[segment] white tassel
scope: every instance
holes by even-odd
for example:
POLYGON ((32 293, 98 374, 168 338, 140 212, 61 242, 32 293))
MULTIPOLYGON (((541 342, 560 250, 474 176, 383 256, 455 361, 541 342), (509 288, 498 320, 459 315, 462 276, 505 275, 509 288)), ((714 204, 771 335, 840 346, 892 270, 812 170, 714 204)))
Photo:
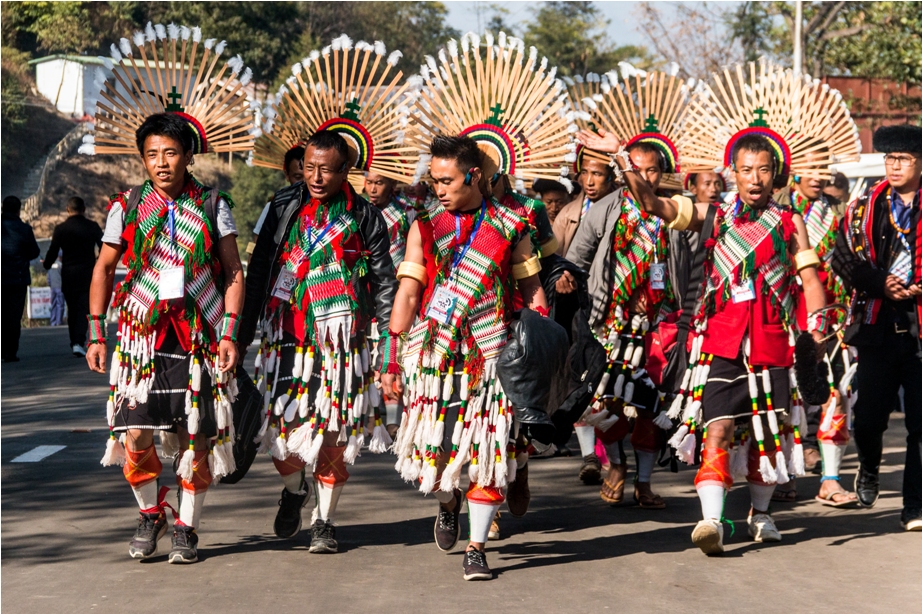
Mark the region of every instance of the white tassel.
POLYGON ((777 483, 777 476, 774 469, 771 464, 770 461, 766 455, 761 455, 759 463, 760 463, 759 468, 760 473, 763 480, 766 484, 773 484, 777 483))
MULTIPOLYGON (((221 476, 219 476, 216 470, 216 459, 214 453, 209 453, 207 456, 207 460, 210 473, 212 477, 212 482, 213 482, 225 474, 221 472, 221 476)), ((223 469, 223 465, 221 468, 223 469)))
POLYGON ((284 411, 284 419, 286 423, 291 423, 294 419, 299 409, 300 400, 297 396, 293 399, 291 399, 284 411))
POLYGON ((677 395, 674 399, 666 415, 671 420, 677 419, 681 416, 685 397, 681 395, 677 395))
POLYGON ((288 402, 290 398, 288 393, 284 393, 276 399, 273 408, 273 413, 277 416, 281 416, 285 413, 285 409, 288 402))
POLYGON ((289 456, 289 452, 286 437, 282 437, 280 433, 273 441, 270 453, 273 457, 279 460, 284 460, 289 456))
POLYGON ((682 424, 673 436, 669 439, 668 444, 673 448, 677 449, 682 442, 685 437, 689 432, 689 428, 687 424, 682 424))
POLYGON ((431 493, 435 485, 437 474, 437 466, 427 463, 422 471, 422 478, 419 490, 425 494, 431 493))
POLYGON ((595 392, 595 397, 600 397, 604 394, 610 380, 610 371, 606 370, 603 374, 601 378, 598 386, 595 392))
POLYGON ((662 429, 667 431, 671 429, 673 424, 668 415, 664 412, 659 412, 654 419, 654 424, 658 427, 662 429))
POLYGON ((792 463, 794 474, 797 476, 805 476, 805 464, 803 447, 801 443, 798 443, 793 446, 792 453, 792 463))
POLYGON ((625 386, 624 395, 624 402, 626 405, 625 410, 626 414, 625 415, 630 418, 636 418, 636 408, 633 416, 627 416, 627 409, 633 398, 635 386, 633 382, 628 382, 625 386))
POLYGON ((171 459, 180 451, 180 442, 177 434, 161 430, 159 433, 161 448, 161 458, 171 459))
POLYGON ((378 454, 386 452, 393 443, 393 441, 384 425, 378 425, 373 428, 372 437, 369 446, 369 450, 373 453, 378 454))
POLYGON ((775 454, 776 468, 776 478, 778 484, 784 484, 789 481, 789 477, 786 460, 782 450, 777 450, 775 454))
POLYGON ((349 464, 353 464, 359 455, 361 449, 361 445, 356 435, 349 435, 348 442, 344 455, 344 461, 349 464))
POLYGON ((624 373, 619 373, 616 379, 613 393, 615 398, 622 398, 625 381, 625 377, 624 373))
POLYGON ((689 432, 683 439, 676 449, 676 455, 679 460, 681 460, 687 464, 692 464, 694 460, 694 455, 697 444, 696 436, 689 432))
MULTIPOLYGON (((619 418, 618 414, 612 414, 603 420, 599 421, 596 426, 601 432, 606 432, 618 422, 619 418)), ((607 414, 607 410, 602 410, 605 411, 607 414)))
POLYGON ((183 479, 183 480, 191 482, 194 474, 193 465, 195 453, 192 449, 186 449, 183 453, 177 471, 177 475, 183 479))
POLYGON ((306 423, 289 432, 287 445, 289 454, 298 454, 301 447, 309 436, 311 432, 310 424, 306 423))
POLYGON ((748 457, 751 443, 751 439, 747 438, 743 444, 735 448, 731 453, 730 465, 731 471, 731 475, 736 479, 744 479, 748 474, 748 457))
POLYGON ((105 454, 104 455, 100 462, 104 466, 124 466, 126 459, 126 455, 124 447, 121 442, 111 437, 110 437, 107 442, 105 454))
POLYGON ((318 457, 324 438, 319 434, 314 436, 306 455, 302 455, 302 458, 305 462, 307 466, 313 467, 318 457))

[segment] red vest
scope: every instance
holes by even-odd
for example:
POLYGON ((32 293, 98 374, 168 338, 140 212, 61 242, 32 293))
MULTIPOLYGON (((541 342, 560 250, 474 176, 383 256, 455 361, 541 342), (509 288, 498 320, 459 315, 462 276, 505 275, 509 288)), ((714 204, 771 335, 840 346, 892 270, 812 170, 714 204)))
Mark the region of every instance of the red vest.
POLYGON ((738 303, 728 300, 719 310, 707 319, 707 327, 703 334, 702 352, 731 360, 735 359, 740 353, 745 334, 749 331, 750 343, 750 363, 754 366, 789 367, 793 365, 793 348, 776 307, 772 305, 769 296, 763 293, 763 280, 761 275, 757 275, 754 280, 756 299, 738 303))

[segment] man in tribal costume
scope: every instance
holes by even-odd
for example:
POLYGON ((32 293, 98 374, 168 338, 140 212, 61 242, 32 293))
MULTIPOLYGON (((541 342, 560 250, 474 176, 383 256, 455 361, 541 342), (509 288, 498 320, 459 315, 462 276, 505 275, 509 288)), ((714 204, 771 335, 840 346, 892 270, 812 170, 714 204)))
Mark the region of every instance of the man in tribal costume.
POLYGON ((488 197, 482 173, 483 155, 472 138, 437 136, 430 145, 432 181, 439 200, 430 204, 410 229, 406 258, 398 271, 400 283, 388 338, 404 342, 402 355, 395 343, 385 355, 385 372, 401 363, 404 367, 407 405, 395 445, 398 472, 409 481, 419 480, 422 493, 434 493, 440 505, 435 525, 436 544, 445 552, 454 548, 461 534, 458 519, 464 497, 460 488, 462 467, 469 461, 468 508, 471 538, 463 562, 465 580, 484 580, 493 578, 484 551, 493 517, 504 499, 504 487, 516 479, 516 425, 513 411, 496 376, 497 360, 506 342, 512 311, 512 295, 517 289, 526 307, 546 314, 546 305, 538 274, 540 265, 532 247, 527 221, 488 197))
POLYGON ((91 370, 104 374, 106 359, 106 316, 118 264, 121 259, 128 273, 116 289, 112 303, 119 315, 117 341, 112 358, 108 407, 109 441, 103 465, 121 465, 141 510, 137 530, 128 548, 131 558, 148 559, 156 554, 158 541, 167 531, 165 487, 158 486, 162 465, 152 438, 159 431, 164 458, 172 458, 179 493, 178 512, 173 511, 174 521, 169 563, 195 563, 198 559, 198 527, 207 490, 212 481, 235 470, 232 444, 234 437, 231 404, 237 391, 233 372, 238 356, 236 335, 243 298, 243 277, 229 197, 197 181, 189 171, 194 154, 248 150, 253 142, 242 121, 250 111, 239 91, 250 78, 239 57, 226 61, 227 77, 222 88, 197 88, 204 67, 218 61, 225 45, 208 38, 200 51, 201 32, 198 28, 149 26, 132 38, 141 60, 127 38, 112 46, 112 62, 106 59, 96 81, 101 90, 94 133, 80 149, 86 154, 140 154, 149 180, 112 197, 102 246, 93 275, 90 300, 90 346, 86 357, 91 370), (178 40, 185 51, 191 37, 191 52, 181 63, 176 53, 178 40), (147 62, 158 47, 165 51, 161 62, 147 62), (169 93, 157 91, 163 83, 178 83, 169 93), (157 74, 156 82, 142 79, 142 75, 157 74), (133 82, 132 94, 121 89, 133 82), (167 34, 174 52, 168 55, 167 34), (221 107, 220 121, 212 110, 221 107), (143 112, 160 111, 144 118, 143 112))
POLYGON ((402 144, 407 110, 401 103, 408 86, 400 84, 402 72, 391 73, 402 55, 396 50, 387 55, 384 43, 355 42, 344 34, 319 51, 314 51, 292 67, 292 74, 274 97, 254 149, 253 164, 276 168, 283 153, 299 142, 304 144, 303 181, 275 194, 249 265, 247 279, 248 293, 241 333, 242 342, 252 341, 258 329, 262 337, 254 377, 264 396, 266 416, 259 436, 263 450, 269 453, 284 485, 274 526, 277 537, 293 538, 302 526, 301 510, 310 496, 304 473, 311 470, 316 493, 310 552, 337 553, 335 513, 349 471, 369 436, 368 449, 376 454, 386 451, 392 440, 385 428, 379 384, 391 391, 395 379, 391 373, 377 377, 375 345, 384 345, 396 284, 389 231, 380 209, 357 195, 369 173, 409 183, 416 170, 420 154, 402 144), (384 335, 373 341, 368 334, 373 320, 384 335), (358 66, 346 76, 336 67, 358 66))
MULTIPOLYGON (((250 262, 247 278, 248 293, 240 336, 242 344, 251 342, 260 323, 262 338, 255 377, 266 398, 266 419, 259 434, 284 483, 274 531, 281 537, 293 537, 301 528, 301 510, 308 496, 303 477, 304 467, 312 467, 318 501, 313 513, 311 553, 332 553, 338 550, 333 519, 344 484, 349 476, 346 465, 354 462, 364 444, 367 426, 372 431, 371 450, 382 451, 390 441, 377 413, 379 394, 374 382, 366 331, 372 317, 387 325, 396 287, 386 227, 379 211, 357 195, 347 180, 351 155, 344 138, 331 131, 318 131, 306 141, 304 165, 305 181, 276 194, 250 262)), ((381 383, 393 386, 393 376, 384 375, 381 383)))

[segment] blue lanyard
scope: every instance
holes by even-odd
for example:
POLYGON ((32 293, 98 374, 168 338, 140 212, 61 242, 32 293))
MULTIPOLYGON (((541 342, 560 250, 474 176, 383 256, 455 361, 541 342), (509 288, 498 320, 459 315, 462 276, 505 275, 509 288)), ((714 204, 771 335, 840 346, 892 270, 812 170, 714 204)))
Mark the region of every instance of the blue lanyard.
POLYGON ((168 227, 171 249, 171 256, 175 259, 176 252, 175 243, 175 231, 176 213, 175 215, 176 206, 175 201, 167 201, 168 211, 168 227))
POLYGON ((483 200, 479 216, 474 225, 470 235, 459 254, 457 251, 457 242, 460 238, 461 232, 461 227, 460 216, 455 216, 456 228, 455 239, 456 243, 455 248, 455 252, 452 263, 452 270, 449 275, 449 281, 453 278, 454 272, 466 254, 472 244, 477 233, 484 218, 486 209, 486 204, 483 200))
POLYGON ((317 237, 313 241, 311 237, 313 228, 312 226, 308 226, 308 255, 312 253, 317 244, 322 240, 337 220, 339 218, 335 218, 328 222, 317 237))

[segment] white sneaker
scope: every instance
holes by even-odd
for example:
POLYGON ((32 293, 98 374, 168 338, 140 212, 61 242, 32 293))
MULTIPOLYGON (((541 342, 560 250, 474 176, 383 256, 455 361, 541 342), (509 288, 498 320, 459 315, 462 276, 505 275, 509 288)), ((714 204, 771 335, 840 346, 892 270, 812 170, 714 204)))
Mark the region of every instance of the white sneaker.
POLYGON ((717 519, 706 519, 699 521, 694 529, 691 537, 694 544, 699 547, 704 554, 709 555, 724 553, 723 538, 723 526, 717 519))
POLYGON ((72 352, 74 356, 82 357, 86 357, 86 351, 81 345, 75 344, 72 347, 72 352))
POLYGON ((777 542, 781 541, 781 536, 775 525, 771 516, 767 514, 758 513, 749 516, 748 521, 748 532, 755 542, 761 543, 764 542, 777 542))

